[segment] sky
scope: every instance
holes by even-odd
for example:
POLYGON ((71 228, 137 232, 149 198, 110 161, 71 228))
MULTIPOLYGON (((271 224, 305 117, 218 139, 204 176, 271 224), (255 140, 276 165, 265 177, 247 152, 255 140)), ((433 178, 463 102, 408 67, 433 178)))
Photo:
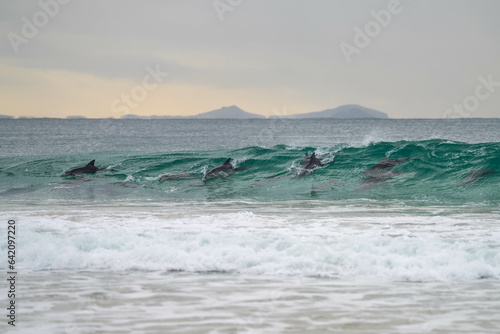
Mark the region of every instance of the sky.
POLYGON ((500 117, 500 1, 496 0, 358 0, 188 0, 184 1, 154 0, 22 0, 0 2, 0 115, 36 117, 86 116, 90 118, 111 117, 118 118, 126 114, 147 115, 192 115, 236 104, 245 111, 270 116, 288 115, 323 110, 346 104, 357 104, 382 111, 395 118, 500 117))

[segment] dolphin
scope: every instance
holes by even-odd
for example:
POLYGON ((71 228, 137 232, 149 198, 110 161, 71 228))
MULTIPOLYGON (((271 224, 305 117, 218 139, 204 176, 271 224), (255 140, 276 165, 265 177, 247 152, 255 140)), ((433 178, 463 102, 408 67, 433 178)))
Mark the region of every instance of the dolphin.
POLYGON ((395 167, 396 166, 410 159, 409 157, 403 158, 389 159, 385 156, 379 163, 367 170, 361 175, 364 176, 375 176, 375 177, 380 174, 384 175, 388 171, 395 167))
POLYGON ((472 169, 466 177, 458 182, 457 181, 457 186, 466 186, 477 182, 480 180, 497 173, 497 171, 483 168, 479 168, 481 169, 472 169))
POLYGON ((307 174, 311 171, 318 167, 322 166, 322 163, 320 159, 316 158, 315 151, 310 157, 306 154, 302 163, 302 166, 299 172, 295 177, 301 177, 307 174), (307 158, 309 158, 307 162, 304 167, 304 163, 307 158))
POLYGON ((173 180, 177 179, 190 178, 195 177, 195 175, 190 173, 187 173, 187 170, 185 170, 181 173, 168 173, 161 176, 160 176, 158 180, 160 181, 165 180, 173 180))
POLYGON ((372 174, 360 183, 365 187, 372 187, 380 185, 384 182, 393 178, 397 176, 406 173, 401 173, 390 170, 384 170, 386 171, 381 171, 376 174, 372 174))
POLYGON ((231 158, 228 158, 223 164, 219 166, 214 168, 208 172, 207 172, 203 178, 203 182, 204 181, 208 179, 217 177, 224 176, 234 171, 234 169, 230 162, 231 158))
POLYGON ((67 176, 81 174, 91 174, 103 169, 101 169, 99 168, 94 165, 95 160, 91 160, 86 166, 82 167, 75 168, 68 171, 63 174, 62 176, 67 176))
POLYGON ((266 179, 259 181, 250 185, 250 187, 256 187, 266 185, 272 182, 277 181, 288 177, 286 176, 276 176, 276 174, 275 174, 270 177, 266 179))
POLYGON ((361 187, 357 190, 367 189, 382 185, 382 183, 397 176, 406 173, 401 173, 391 170, 396 166, 410 159, 409 157, 392 159, 389 159, 385 156, 379 163, 365 171, 361 176, 367 178, 361 182, 361 187))
POLYGON ((321 160, 318 158, 316 158, 315 152, 310 156, 309 161, 304 168, 306 170, 311 170, 316 168, 322 166, 321 160))

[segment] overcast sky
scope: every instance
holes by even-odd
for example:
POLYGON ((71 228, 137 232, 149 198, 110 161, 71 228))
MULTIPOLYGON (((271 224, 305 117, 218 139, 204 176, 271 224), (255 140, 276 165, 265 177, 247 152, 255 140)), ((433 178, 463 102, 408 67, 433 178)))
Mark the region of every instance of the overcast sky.
POLYGON ((385 112, 395 118, 500 117, 500 1, 496 0, 399 0, 344 1, 336 0, 203 0, 183 1, 149 0, 27 0, 0 2, 0 84, 1 114, 17 116, 60 117, 79 115, 90 117, 119 117, 128 113, 143 115, 191 115, 235 104, 247 111, 264 115, 292 114, 329 109, 345 104, 358 104, 385 112))

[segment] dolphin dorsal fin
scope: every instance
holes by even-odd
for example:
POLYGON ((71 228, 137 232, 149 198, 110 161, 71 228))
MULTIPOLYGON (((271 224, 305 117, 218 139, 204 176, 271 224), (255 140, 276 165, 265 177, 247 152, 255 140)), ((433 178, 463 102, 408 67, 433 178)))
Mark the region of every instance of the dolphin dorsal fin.
POLYGON ((223 164, 223 165, 227 165, 231 163, 230 162, 231 158, 228 158, 223 164))
POLYGON ((94 166, 94 164, 95 160, 90 161, 87 165, 88 166, 94 166))
POLYGON ((311 161, 312 161, 316 158, 315 153, 314 151, 311 156, 311 161))
POLYGON ((307 152, 305 154, 306 159, 307 158, 309 157, 309 156, 307 152))

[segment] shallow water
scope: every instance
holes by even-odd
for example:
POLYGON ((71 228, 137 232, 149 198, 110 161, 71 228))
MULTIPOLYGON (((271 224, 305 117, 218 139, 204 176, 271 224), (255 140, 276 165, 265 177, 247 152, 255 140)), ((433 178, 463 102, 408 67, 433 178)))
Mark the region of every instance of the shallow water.
POLYGON ((131 273, 53 271, 24 274, 21 288, 29 293, 19 300, 24 310, 18 321, 23 324, 15 331, 22 333, 131 333, 376 333, 497 333, 500 323, 497 315, 500 308, 500 283, 496 280, 484 280, 480 282, 430 282, 426 283, 355 281, 302 277, 275 277, 212 273, 199 274, 135 272, 131 273))

